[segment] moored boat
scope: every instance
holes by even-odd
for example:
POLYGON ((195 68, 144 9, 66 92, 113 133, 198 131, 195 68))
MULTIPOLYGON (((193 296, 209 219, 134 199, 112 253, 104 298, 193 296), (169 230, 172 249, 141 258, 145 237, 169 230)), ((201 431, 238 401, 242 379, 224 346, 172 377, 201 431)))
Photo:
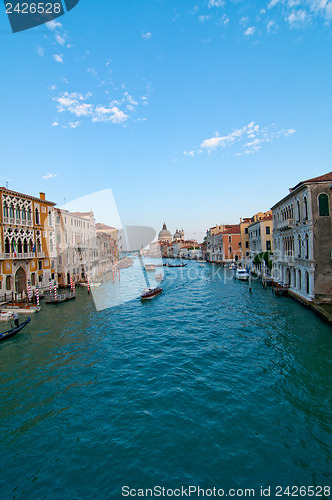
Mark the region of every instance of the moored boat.
POLYGON ((156 273, 155 278, 157 281, 162 281, 164 277, 163 274, 159 273, 161 274, 157 274, 156 273))
POLYGON ((249 274, 246 269, 239 268, 236 270, 235 277, 235 278, 239 280, 246 281, 249 279, 249 274))
POLYGON ((155 271, 156 267, 155 265, 151 264, 146 264, 145 267, 146 271, 155 271))

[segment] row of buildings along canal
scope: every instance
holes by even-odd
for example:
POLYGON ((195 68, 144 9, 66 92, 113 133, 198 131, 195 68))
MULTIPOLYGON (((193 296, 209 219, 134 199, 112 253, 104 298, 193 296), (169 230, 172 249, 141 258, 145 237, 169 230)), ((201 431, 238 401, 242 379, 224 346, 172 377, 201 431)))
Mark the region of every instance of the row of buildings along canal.
MULTIPOLYGON (((225 265, 237 261, 241 265, 271 276, 275 282, 286 285, 293 296, 306 303, 332 303, 332 172, 322 176, 302 181, 289 190, 288 194, 272 206, 271 210, 260 212, 249 218, 240 218, 240 223, 231 225, 219 224, 208 229, 203 243, 185 239, 183 230, 176 231, 173 237, 164 224, 157 241, 150 245, 147 255, 174 258, 202 259, 225 265)), ((26 295, 28 282, 32 291, 48 289, 50 280, 64 286, 69 285, 71 279, 77 282, 84 282, 89 278, 94 281, 114 270, 117 264, 122 235, 117 229, 101 223, 96 223, 92 212, 82 213, 66 211, 55 207, 55 203, 46 200, 43 192, 38 198, 4 188, 0 188, 1 211, 0 216, 1 229, 0 240, 0 300, 10 300, 17 294, 26 295)))
POLYGON ((50 283, 65 287, 70 284, 72 279, 75 283, 86 282, 88 278, 93 281, 111 272, 115 268, 118 257, 117 241, 118 237, 117 229, 101 223, 96 223, 93 212, 71 212, 57 208, 53 202, 46 200, 45 193, 40 193, 39 197, 35 197, 25 194, 16 192, 2 187, 0 191, 1 212, 0 219, 1 226, 0 245, 0 302, 9 301, 27 298, 28 284, 31 292, 47 290, 50 283))
POLYGON ((159 235, 159 242, 150 248, 150 255, 156 253, 159 244, 162 255, 166 257, 197 258, 224 265, 236 262, 245 267, 249 267, 258 275, 264 274, 272 277, 274 281, 287 287, 291 295, 305 303, 323 303, 332 304, 332 171, 330 173, 298 183, 279 201, 272 206, 271 210, 260 212, 248 218, 241 218, 239 224, 222 224, 216 225, 207 230, 204 244, 198 245, 191 241, 185 241, 181 231, 177 231, 172 237, 165 224, 159 235))

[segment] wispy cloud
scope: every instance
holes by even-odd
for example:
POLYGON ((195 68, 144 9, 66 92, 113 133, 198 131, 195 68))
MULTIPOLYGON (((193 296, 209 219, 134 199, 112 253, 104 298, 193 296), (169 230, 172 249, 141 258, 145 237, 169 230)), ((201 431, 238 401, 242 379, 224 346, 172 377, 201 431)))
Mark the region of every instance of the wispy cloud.
POLYGON ((248 37, 253 35, 254 34, 256 30, 254 26, 250 26, 252 27, 248 27, 244 32, 244 35, 248 37))
POLYGON ((44 49, 42 47, 38 46, 36 50, 36 52, 39 57, 43 57, 45 53, 44 49))
POLYGON ((63 59, 63 54, 55 54, 53 57, 54 60, 59 63, 63 63, 64 62, 63 59))
POLYGON ((226 6, 225 5, 225 1, 223 0, 209 0, 208 4, 208 8, 218 7, 218 8, 226 6))
MULTIPOLYGON (((114 101, 108 105, 94 104, 86 102, 91 96, 91 92, 84 95, 78 92, 69 93, 64 91, 60 96, 54 98, 59 113, 68 113, 80 118, 91 118, 92 123, 101 122, 110 122, 116 124, 124 124, 130 116, 123 111, 118 107, 121 103, 117 101, 114 101)), ((66 125, 70 128, 76 128, 81 122, 70 122, 66 125)), ((123 102, 128 100, 133 103, 137 103, 128 93, 122 101, 123 102)))
POLYGON ((62 26, 63 26, 61 22, 55 20, 49 21, 51 22, 46 23, 47 28, 51 30, 52 31, 62 28, 62 26))
POLYGON ((292 11, 289 15, 285 17, 285 20, 288 21, 288 22, 291 27, 300 28, 302 27, 310 21, 309 17, 306 11, 304 10, 292 10, 292 11))
POLYGON ((152 37, 152 33, 150 32, 146 32, 141 34, 142 38, 146 39, 150 39, 152 37))
POLYGON ((194 148, 189 151, 184 151, 184 156, 195 156, 195 154, 205 151, 210 154, 214 151, 221 150, 225 150, 233 147, 237 144, 238 148, 234 153, 235 156, 241 156, 245 154, 252 154, 260 150, 263 144, 274 140, 281 137, 289 137, 295 133, 295 129, 285 129, 275 130, 274 128, 262 127, 258 124, 254 122, 250 122, 249 124, 241 128, 232 131, 225 135, 220 135, 219 132, 215 132, 213 136, 202 141, 199 148, 194 148))
POLYGON ((48 173, 43 176, 42 177, 43 179, 47 180, 57 177, 57 174, 48 173))

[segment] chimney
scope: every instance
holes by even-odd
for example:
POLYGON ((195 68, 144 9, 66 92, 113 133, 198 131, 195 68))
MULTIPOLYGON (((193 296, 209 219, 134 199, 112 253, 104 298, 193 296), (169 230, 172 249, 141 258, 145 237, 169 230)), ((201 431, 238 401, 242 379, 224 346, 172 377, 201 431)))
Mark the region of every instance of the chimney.
POLYGON ((44 201, 45 201, 46 197, 45 199, 45 193, 44 192, 40 192, 40 199, 44 201))

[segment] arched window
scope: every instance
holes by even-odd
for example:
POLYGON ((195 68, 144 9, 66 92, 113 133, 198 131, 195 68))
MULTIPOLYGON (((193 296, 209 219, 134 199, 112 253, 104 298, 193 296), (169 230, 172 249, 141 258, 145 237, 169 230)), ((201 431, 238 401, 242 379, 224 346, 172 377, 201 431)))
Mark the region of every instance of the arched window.
POLYGON ((18 240, 17 246, 17 250, 19 254, 22 254, 23 253, 22 248, 23 250, 22 243, 22 242, 20 238, 18 240))
POLYGON ((301 258, 301 248, 302 244, 301 237, 299 234, 298 239, 298 258, 301 258))
POLYGON ((32 254, 34 246, 32 241, 30 238, 29 243, 29 250, 32 254))
POLYGON ((37 252, 39 252, 40 254, 41 250, 41 243, 39 237, 37 240, 37 252))
POLYGON ((293 269, 293 276, 292 285, 295 289, 296 285, 296 271, 297 270, 293 269))
POLYGON ((10 241, 8 237, 5 240, 5 253, 8 253, 6 254, 10 253, 10 241))
POLYGON ((31 211, 30 207, 27 211, 27 220, 30 221, 31 221, 31 211))
POLYGON ((298 199, 297 202, 297 221, 300 221, 301 215, 300 207, 300 203, 298 199))
POLYGON ((51 211, 48 212, 49 220, 49 226, 52 226, 52 215, 51 211))
POLYGON ((307 220, 308 220, 308 208, 307 199, 308 198, 304 197, 304 219, 307 220))
POLYGON ((35 210, 35 220, 36 224, 40 225, 38 224, 40 224, 39 211, 37 207, 35 210))
POLYGON ((306 272, 306 293, 309 294, 310 294, 310 281, 309 274, 310 273, 306 272))
POLYGON ((8 205, 5 203, 3 207, 3 213, 4 217, 8 218, 8 213, 9 215, 8 209, 8 205))
POLYGON ((308 259, 309 259, 309 238, 307 233, 305 236, 305 258, 308 259))
POLYGON ((11 203, 9 210, 9 216, 10 218, 14 218, 14 208, 12 204, 11 203))
POLYGON ((325 193, 321 193, 318 198, 319 210, 319 215, 322 216, 329 216, 330 213, 329 208, 329 198, 327 194, 325 193))
POLYGON ((24 239, 23 246, 23 253, 28 253, 28 244, 27 239, 24 239))
POLYGON ((16 219, 20 219, 20 210, 17 206, 16 211, 16 215, 15 213, 16 219))
POLYGON ((24 220, 25 222, 26 218, 26 211, 27 210, 23 209, 21 211, 21 216, 22 220, 24 220))
POLYGON ((302 281, 301 270, 299 270, 298 273, 298 287, 300 291, 302 287, 301 279, 302 281))

